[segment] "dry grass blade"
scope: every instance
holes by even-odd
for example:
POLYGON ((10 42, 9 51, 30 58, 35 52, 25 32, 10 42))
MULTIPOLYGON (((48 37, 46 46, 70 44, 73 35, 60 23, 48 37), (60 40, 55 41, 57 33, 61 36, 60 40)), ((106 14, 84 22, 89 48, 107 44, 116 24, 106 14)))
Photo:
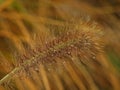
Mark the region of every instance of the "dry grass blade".
POLYGON ((0 12, 6 8, 10 5, 12 5, 10 4, 14 1, 12 0, 5 0, 2 4, 1 6, 0 4, 0 12))

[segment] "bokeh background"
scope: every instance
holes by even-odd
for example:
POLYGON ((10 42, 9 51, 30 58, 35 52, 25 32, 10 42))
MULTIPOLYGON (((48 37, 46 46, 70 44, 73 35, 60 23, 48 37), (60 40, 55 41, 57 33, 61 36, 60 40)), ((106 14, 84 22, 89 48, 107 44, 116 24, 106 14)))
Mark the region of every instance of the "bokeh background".
MULTIPOLYGON (((44 40, 46 39, 45 35, 49 33, 49 35, 56 37, 58 36, 66 30, 67 30, 65 25, 67 21, 74 20, 74 23, 76 19, 83 20, 84 24, 85 23, 83 19, 89 20, 91 17, 91 24, 93 20, 98 23, 102 29, 103 35, 102 39, 103 45, 103 51, 99 58, 98 64, 91 64, 87 66, 82 64, 78 65, 71 64, 71 62, 65 64, 64 67, 57 67, 61 71, 57 72, 53 70, 50 72, 46 71, 50 67, 44 66, 40 66, 40 72, 38 73, 32 71, 31 77, 25 78, 21 75, 20 75, 23 79, 16 77, 13 81, 8 83, 0 86, 0 90, 120 90, 120 0, 0 0, 0 77, 1 79, 8 73, 12 70, 17 59, 14 59, 18 51, 22 53, 27 46, 32 46, 35 41, 34 40, 35 35, 39 33, 40 37, 44 40), (90 70, 87 68, 93 68, 90 70)), ((67 23, 68 27, 72 24, 67 23)))

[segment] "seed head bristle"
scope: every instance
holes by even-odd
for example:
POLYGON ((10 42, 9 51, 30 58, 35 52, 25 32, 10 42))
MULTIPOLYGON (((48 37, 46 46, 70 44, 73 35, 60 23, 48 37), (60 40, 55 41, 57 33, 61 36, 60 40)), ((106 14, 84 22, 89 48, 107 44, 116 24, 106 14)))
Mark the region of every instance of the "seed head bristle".
MULTIPOLYGON (((54 62, 55 63, 60 63, 59 59, 55 59, 57 58, 61 58, 63 59, 69 57, 76 56, 80 58, 80 60, 85 60, 90 59, 94 57, 99 53, 100 49, 100 38, 98 34, 95 30, 89 30, 85 28, 82 27, 82 29, 79 27, 75 25, 74 29, 70 30, 69 30, 60 36, 47 41, 41 46, 40 44, 34 48, 27 47, 27 48, 26 52, 21 55, 20 56, 17 63, 15 69, 11 72, 14 73, 21 71, 26 71, 24 72, 30 74, 29 69, 31 69, 31 68, 38 72, 40 70, 36 67, 39 66, 41 64, 49 64, 54 62)), ((64 60, 61 61, 61 62, 62 63, 64 60)), ((8 76, 10 77, 9 74, 8 76)), ((12 73, 11 75, 13 75, 12 73)))
POLYGON ((89 59, 91 57, 96 57, 94 56, 98 53, 99 49, 98 47, 100 47, 98 43, 99 39, 93 39, 96 38, 95 30, 94 32, 90 31, 78 30, 72 30, 70 31, 63 35, 59 37, 55 38, 51 41, 47 42, 44 46, 44 48, 39 48, 39 51, 37 48, 33 49, 28 49, 28 50, 27 54, 24 54, 20 57, 23 57, 24 59, 21 58, 20 61, 22 60, 25 60, 20 63, 19 64, 25 68, 25 67, 29 65, 29 66, 33 67, 37 65, 38 63, 41 64, 45 63, 45 64, 47 63, 58 62, 54 59, 60 57, 64 57, 71 56, 76 54, 76 56, 78 56, 83 59, 83 58, 87 58, 89 59), (25 63, 26 62, 28 63, 25 63))

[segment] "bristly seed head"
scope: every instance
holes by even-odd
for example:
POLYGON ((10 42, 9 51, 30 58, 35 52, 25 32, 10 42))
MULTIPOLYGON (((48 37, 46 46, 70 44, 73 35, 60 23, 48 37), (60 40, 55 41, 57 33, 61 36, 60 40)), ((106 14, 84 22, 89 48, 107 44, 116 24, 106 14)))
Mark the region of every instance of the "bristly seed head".
MULTIPOLYGON (((70 30, 69 30, 62 35, 58 37, 52 39, 54 40, 49 39, 49 37, 46 38, 48 38, 48 42, 47 39, 43 44, 42 42, 42 46, 38 44, 39 45, 35 47, 37 48, 28 48, 25 53, 24 52, 22 56, 21 54, 17 62, 16 67, 17 68, 16 71, 21 70, 22 72, 22 70, 29 75, 30 75, 30 70, 31 68, 38 72, 40 70, 36 67, 38 66, 38 68, 40 64, 44 64, 45 65, 55 63, 53 64, 61 63, 59 62, 64 63, 66 59, 64 58, 68 58, 74 56, 79 57, 82 61, 90 59, 90 60, 95 59, 96 59, 96 55, 100 52, 101 44, 99 32, 95 30, 93 30, 92 26, 91 28, 83 27, 81 24, 82 28, 82 29, 77 25, 75 25, 74 29, 70 30), (61 61, 56 61, 59 60, 61 61)), ((43 41, 42 39, 41 41, 43 41)))
POLYGON ((26 56, 26 54, 22 55, 19 64, 24 67, 28 64, 28 66, 38 65, 38 63, 45 63, 43 64, 54 62, 56 57, 57 58, 66 56, 71 56, 76 54, 76 55, 81 57, 79 58, 86 58, 84 57, 90 58, 92 53, 97 54, 95 53, 99 52, 98 48, 96 47, 99 47, 99 39, 94 39, 98 36, 94 34, 95 32, 87 30, 88 31, 82 30, 72 30, 70 31, 69 29, 69 32, 65 32, 67 33, 63 35, 63 36, 55 38, 51 41, 46 41, 45 44, 44 48, 41 48, 38 46, 36 46, 40 48, 37 49, 38 48, 33 49, 29 49, 26 56))

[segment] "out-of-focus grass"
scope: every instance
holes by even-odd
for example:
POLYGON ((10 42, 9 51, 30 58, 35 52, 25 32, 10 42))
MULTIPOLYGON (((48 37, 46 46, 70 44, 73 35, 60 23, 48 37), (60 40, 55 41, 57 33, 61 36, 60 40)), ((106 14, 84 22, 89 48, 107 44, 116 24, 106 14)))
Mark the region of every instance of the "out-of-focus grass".
POLYGON ((0 0, 0 4, 2 4, 4 1, 5 0, 0 0))
POLYGON ((26 12, 25 7, 24 9, 23 5, 21 5, 19 1, 16 1, 14 0, 12 4, 11 3, 10 8, 15 9, 15 11, 22 12, 26 12))
POLYGON ((108 56, 109 59, 114 66, 115 68, 116 66, 116 68, 120 73, 120 58, 117 54, 112 51, 111 52, 107 52, 108 56))
POLYGON ((74 64, 70 64, 74 62, 65 63, 65 68, 55 67, 61 70, 56 73, 53 68, 53 72, 47 72, 47 66, 40 66, 40 70, 39 74, 31 70, 32 72, 33 78, 23 79, 22 81, 15 77, 15 81, 13 81, 13 85, 8 86, 0 87, 1 90, 5 90, 5 87, 9 87, 6 90, 11 89, 12 90, 42 90, 46 89, 48 90, 53 89, 51 90, 62 89, 77 90, 78 88, 82 88, 81 90, 89 89, 94 90, 100 89, 104 90, 108 89, 109 90, 119 90, 120 88, 119 84, 120 84, 120 47, 120 0, 103 0, 105 1, 97 0, 0 0, 0 53, 1 51, 0 60, 0 78, 4 77, 4 76, 13 69, 9 69, 9 67, 13 68, 14 67, 13 63, 15 63, 13 56, 18 52, 24 52, 24 48, 27 46, 31 46, 36 41, 32 40, 35 34, 39 34, 43 41, 46 37, 45 37, 48 32, 50 35, 56 37, 67 31, 67 29, 72 27, 72 22, 68 24, 68 21, 79 19, 84 22, 84 18, 89 19, 88 14, 94 21, 95 19, 97 23, 101 24, 101 28, 104 28, 104 34, 103 41, 105 46, 103 52, 104 50, 104 55, 98 56, 98 61, 95 63, 86 62, 87 66, 82 65, 77 63, 77 60, 75 60, 74 64), (53 77, 53 79, 50 78, 53 77))

